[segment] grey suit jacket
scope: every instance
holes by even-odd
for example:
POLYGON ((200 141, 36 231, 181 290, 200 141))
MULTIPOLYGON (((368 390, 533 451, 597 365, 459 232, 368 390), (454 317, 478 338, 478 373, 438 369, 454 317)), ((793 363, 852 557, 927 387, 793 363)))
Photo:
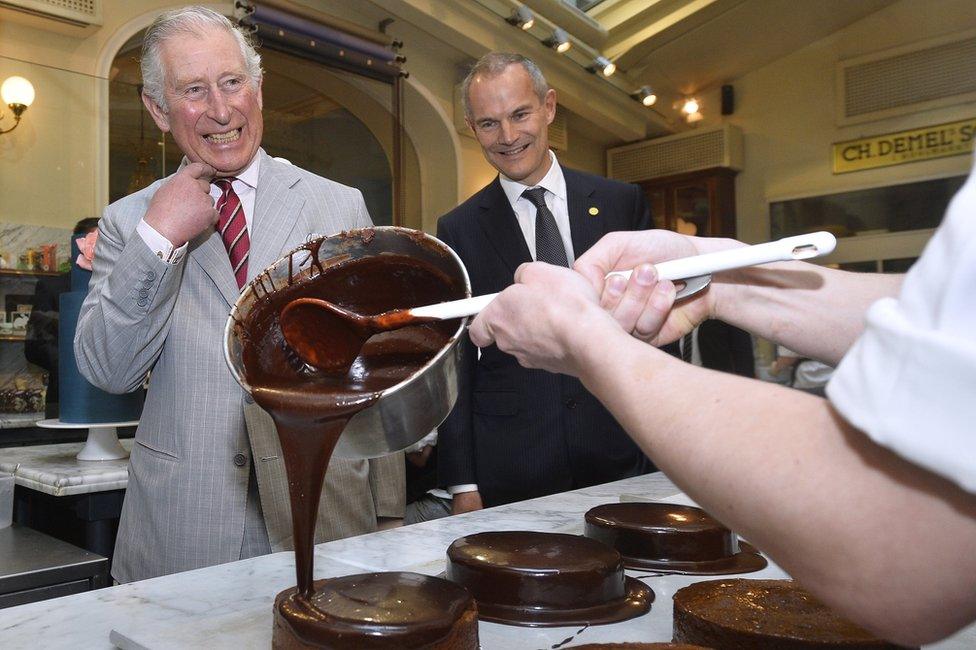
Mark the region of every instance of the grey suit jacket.
MULTIPOLYGON (((125 582, 237 560, 241 553, 250 462, 253 458, 272 550, 291 548, 291 524, 286 476, 272 421, 236 383, 223 360, 222 334, 229 311, 239 293, 221 237, 210 228, 192 241, 184 261, 172 266, 157 258, 135 230, 162 181, 158 182, 109 206, 100 222, 92 282, 80 316, 74 345, 79 369, 90 382, 110 392, 128 392, 139 386, 151 369, 147 397, 130 459, 129 478, 111 572, 117 580, 125 582)), ((330 234, 371 223, 360 192, 275 160, 262 151, 250 236, 249 277, 253 277, 286 252, 304 242, 309 233, 330 234)), ((377 516, 403 516, 403 457, 396 455, 373 461, 332 461, 327 475, 316 538, 318 542, 375 530, 377 516)))

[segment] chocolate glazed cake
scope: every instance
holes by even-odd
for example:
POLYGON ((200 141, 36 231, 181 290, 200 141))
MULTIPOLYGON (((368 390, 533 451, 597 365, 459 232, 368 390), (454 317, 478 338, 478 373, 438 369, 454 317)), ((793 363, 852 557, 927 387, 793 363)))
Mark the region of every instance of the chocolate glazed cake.
POLYGON ((729 579, 699 582, 678 590, 674 596, 674 617, 673 638, 675 642, 693 643, 715 648, 798 650, 811 650, 827 648, 866 649, 897 649, 902 647, 879 639, 833 612, 792 581, 786 580, 763 580, 729 579))
POLYGON ((695 575, 714 575, 757 571, 767 567, 767 562, 753 546, 739 540, 733 532, 700 508, 666 503, 635 503, 607 503, 590 509, 585 515, 585 536, 607 543, 620 553, 626 566, 633 569, 649 569, 662 572, 695 575))
POLYGON ((480 533, 456 539, 447 550, 447 578, 467 588, 478 602, 479 615, 482 620, 513 625, 538 626, 596 625, 621 621, 649 612, 654 592, 640 581, 626 576, 619 553, 602 543, 577 535, 520 531, 480 533))
POLYGON ((707 650, 709 649, 699 645, 690 645, 686 643, 588 643, 585 645, 575 645, 570 647, 565 650, 707 650))
POLYGON ((436 650, 477 650, 479 646, 477 611, 474 599, 462 588, 446 580, 414 573, 389 572, 355 575, 316 581, 314 595, 307 604, 294 598, 295 588, 281 593, 276 598, 273 640, 273 647, 283 649, 325 648, 339 650, 377 650, 393 648, 436 650))

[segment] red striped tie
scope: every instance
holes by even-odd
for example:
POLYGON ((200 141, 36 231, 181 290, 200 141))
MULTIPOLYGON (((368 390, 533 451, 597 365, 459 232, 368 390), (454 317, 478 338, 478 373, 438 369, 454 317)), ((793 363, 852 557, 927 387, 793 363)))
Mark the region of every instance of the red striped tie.
POLYGON ((245 216, 242 208, 241 201, 233 189, 232 184, 234 177, 214 179, 213 183, 221 190, 221 194, 215 206, 219 214, 217 229, 221 236, 229 257, 238 286, 242 288, 246 282, 249 250, 250 245, 245 216))

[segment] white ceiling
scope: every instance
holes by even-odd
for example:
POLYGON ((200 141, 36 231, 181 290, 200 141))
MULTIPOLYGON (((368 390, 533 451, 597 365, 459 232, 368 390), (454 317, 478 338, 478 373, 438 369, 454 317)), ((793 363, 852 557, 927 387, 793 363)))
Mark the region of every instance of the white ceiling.
POLYGON ((607 37, 603 49, 628 76, 657 90, 659 94, 690 94, 736 79, 847 26, 891 4, 896 0, 607 0, 590 11, 590 15, 607 29, 607 37))

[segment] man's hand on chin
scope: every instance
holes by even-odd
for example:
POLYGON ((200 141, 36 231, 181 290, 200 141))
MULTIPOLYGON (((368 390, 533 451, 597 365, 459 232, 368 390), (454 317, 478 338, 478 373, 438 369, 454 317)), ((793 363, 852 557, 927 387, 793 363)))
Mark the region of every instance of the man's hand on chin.
POLYGON ((214 168, 207 164, 194 162, 187 165, 161 186, 151 201, 149 209, 144 218, 145 222, 163 236, 175 247, 181 246, 215 224, 218 218, 210 192, 211 180, 215 174, 214 168))

